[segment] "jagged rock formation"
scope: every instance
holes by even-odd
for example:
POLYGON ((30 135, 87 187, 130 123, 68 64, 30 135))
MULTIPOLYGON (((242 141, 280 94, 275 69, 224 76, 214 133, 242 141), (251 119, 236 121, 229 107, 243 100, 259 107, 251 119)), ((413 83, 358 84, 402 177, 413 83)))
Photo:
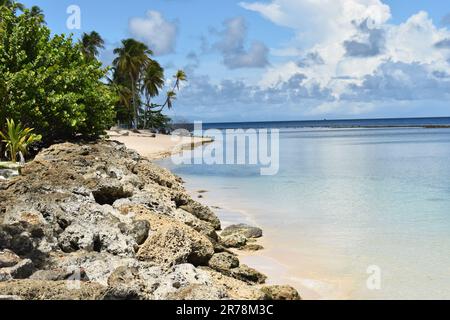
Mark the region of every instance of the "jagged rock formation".
MULTIPOLYGON (((42 152, 22 169, 19 177, 0 181, 0 297, 15 299, 258 299, 298 297, 285 287, 276 290, 263 286, 265 276, 247 266, 239 264, 239 260, 224 248, 234 245, 222 241, 216 232, 221 228, 220 221, 211 209, 196 202, 185 191, 181 179, 143 158, 116 142, 99 142, 85 145, 67 143, 55 145, 42 152)), ((260 230, 246 229, 247 235, 258 235, 260 230)))

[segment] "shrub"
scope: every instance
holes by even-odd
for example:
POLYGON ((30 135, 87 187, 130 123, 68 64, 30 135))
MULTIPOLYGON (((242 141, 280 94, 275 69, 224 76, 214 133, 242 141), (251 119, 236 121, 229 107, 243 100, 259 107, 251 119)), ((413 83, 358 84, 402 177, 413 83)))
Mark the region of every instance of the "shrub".
POLYGON ((28 127, 33 127, 37 133, 42 134, 47 143, 58 139, 68 139, 81 135, 85 137, 97 137, 113 124, 115 114, 114 109, 114 104, 117 99, 108 86, 102 82, 107 70, 102 68, 101 63, 94 59, 87 59, 81 52, 80 44, 73 42, 72 38, 61 35, 51 36, 50 30, 26 9, 21 15, 16 14, 6 7, 0 7, 0 95, 0 129, 5 124, 6 117, 13 119, 28 127))

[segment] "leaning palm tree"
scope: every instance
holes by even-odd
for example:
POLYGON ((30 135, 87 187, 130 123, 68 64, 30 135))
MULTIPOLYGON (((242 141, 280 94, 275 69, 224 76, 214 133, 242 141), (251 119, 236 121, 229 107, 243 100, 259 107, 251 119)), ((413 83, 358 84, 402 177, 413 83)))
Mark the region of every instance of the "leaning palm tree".
POLYGON ((187 81, 187 77, 185 72, 182 70, 178 70, 174 77, 176 79, 174 87, 174 90, 176 87, 179 91, 180 88, 179 87, 181 82, 187 81))
POLYGON ((185 72, 182 70, 178 70, 174 77, 176 79, 174 84, 173 89, 168 91, 167 94, 165 102, 161 107, 160 111, 161 113, 166 106, 168 109, 172 109, 173 105, 173 100, 175 100, 177 96, 175 90, 176 88, 179 92, 181 82, 187 81, 187 77, 185 72))
POLYGON ((127 39, 122 41, 122 46, 114 50, 114 54, 118 57, 113 61, 113 65, 117 73, 116 78, 126 78, 131 85, 132 101, 134 116, 133 128, 137 129, 138 123, 138 108, 137 103, 140 99, 138 89, 142 73, 150 63, 150 57, 153 53, 146 45, 133 39, 127 39))
POLYGON ((175 100, 177 96, 175 91, 171 90, 167 92, 166 100, 163 106, 161 110, 162 111, 166 105, 169 110, 172 109, 173 105, 173 100, 175 100))
POLYGON ((102 38, 97 32, 93 31, 89 34, 85 33, 83 33, 81 40, 81 48, 82 52, 85 56, 86 57, 90 59, 93 59, 99 55, 99 50, 105 48, 104 44, 105 44, 104 40, 102 38))

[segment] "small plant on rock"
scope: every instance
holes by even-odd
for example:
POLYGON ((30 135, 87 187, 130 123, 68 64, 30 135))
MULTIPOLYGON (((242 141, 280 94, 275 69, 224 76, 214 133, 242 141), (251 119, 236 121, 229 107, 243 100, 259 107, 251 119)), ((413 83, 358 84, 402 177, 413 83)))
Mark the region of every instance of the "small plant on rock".
POLYGON ((22 158, 27 155, 29 146, 33 143, 41 141, 42 137, 41 135, 37 135, 31 132, 35 129, 27 128, 22 128, 21 123, 15 124, 14 120, 7 119, 7 130, 5 134, 0 131, 0 136, 6 144, 7 153, 9 153, 10 160, 15 164, 17 160, 18 155, 22 158))

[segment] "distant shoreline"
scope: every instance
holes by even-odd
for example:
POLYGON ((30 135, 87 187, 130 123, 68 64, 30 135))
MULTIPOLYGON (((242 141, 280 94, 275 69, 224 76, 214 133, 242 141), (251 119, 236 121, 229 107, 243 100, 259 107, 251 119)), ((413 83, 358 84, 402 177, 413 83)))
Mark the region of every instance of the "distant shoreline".
MULTIPOLYGON (((255 129, 270 128, 274 129, 297 128, 313 128, 344 129, 353 129, 357 128, 364 129, 401 128, 413 128, 436 129, 450 129, 450 117, 433 117, 431 118, 397 118, 375 119, 336 119, 330 120, 326 119, 322 120, 279 121, 244 122, 226 122, 220 123, 218 122, 202 123, 203 129, 218 129, 222 130, 227 129, 255 129)), ((192 132, 194 129, 194 123, 177 123, 173 125, 173 129, 185 129, 192 132)))

